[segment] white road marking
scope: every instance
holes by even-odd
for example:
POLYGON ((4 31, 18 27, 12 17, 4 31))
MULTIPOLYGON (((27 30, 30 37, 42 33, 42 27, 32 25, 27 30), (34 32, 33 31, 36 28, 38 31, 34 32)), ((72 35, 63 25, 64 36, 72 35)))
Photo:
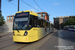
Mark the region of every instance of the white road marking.
POLYGON ((63 44, 63 39, 61 39, 62 35, 60 33, 64 30, 61 30, 59 31, 58 32, 59 39, 58 37, 59 40, 58 43, 59 47, 58 45, 59 50, 63 50, 64 49, 63 44))

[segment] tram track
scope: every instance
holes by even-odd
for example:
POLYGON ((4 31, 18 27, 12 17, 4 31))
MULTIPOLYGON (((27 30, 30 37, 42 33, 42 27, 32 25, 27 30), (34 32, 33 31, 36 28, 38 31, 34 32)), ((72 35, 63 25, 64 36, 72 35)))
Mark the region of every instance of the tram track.
MULTIPOLYGON (((9 50, 9 48, 12 48, 15 46, 14 50, 16 49, 17 50, 23 49, 22 48, 27 46, 31 44, 23 43, 25 44, 18 43, 14 43, 13 40, 12 34, 3 34, 1 35, 0 36, 1 36, 0 41, 0 50, 7 50, 5 49, 9 50)), ((12 50, 14 49, 10 49, 12 50)))
POLYGON ((12 40, 7 41, 1 42, 0 47, 0 49, 10 46, 15 44, 16 43, 12 42, 12 40), (7 42, 8 42, 8 43, 7 44, 7 42), (9 42, 10 42, 10 43, 9 44, 9 42), (4 45, 1 45, 2 44, 4 45))
POLYGON ((27 44, 17 49, 18 50, 19 50, 29 45, 30 44, 27 44))
POLYGON ((14 40, 11 38, 3 40, 0 41, 1 42, 7 41, 10 40, 14 40))
POLYGON ((7 46, 3 46, 5 47, 0 48, 0 50, 4 48, 8 47, 12 45, 14 45, 14 43, 7 46))
MULTIPOLYGON (((13 48, 15 46, 14 50, 17 49, 15 50, 19 50, 24 47, 30 44, 24 43, 17 43, 13 42, 13 41, 12 37, 7 36, 9 37, 5 38, 1 38, 0 41, 1 45, 0 43, 0 50, 7 50, 5 49, 9 50, 7 48, 13 48), (2 46, 2 44, 3 44, 3 45, 2 46)), ((10 49, 12 50, 14 49, 10 49)))
POLYGON ((12 34, 6 34, 4 35, 0 35, 0 38, 11 35, 12 34))
POLYGON ((22 48, 27 46, 31 44, 27 44, 23 43, 24 44, 20 43, 13 43, 13 44, 0 48, 2 50, 18 50, 22 49, 22 48), (11 49, 12 48, 14 49, 11 49))
POLYGON ((6 36, 1 38, 0 37, 0 42, 1 42, 13 39, 13 37, 11 36, 6 36))

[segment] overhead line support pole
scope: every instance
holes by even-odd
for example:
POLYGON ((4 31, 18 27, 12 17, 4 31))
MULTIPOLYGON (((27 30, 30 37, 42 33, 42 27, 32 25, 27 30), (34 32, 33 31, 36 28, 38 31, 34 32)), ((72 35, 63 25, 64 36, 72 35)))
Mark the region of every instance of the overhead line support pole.
POLYGON ((18 12, 19 10, 19 0, 18 1, 18 12))

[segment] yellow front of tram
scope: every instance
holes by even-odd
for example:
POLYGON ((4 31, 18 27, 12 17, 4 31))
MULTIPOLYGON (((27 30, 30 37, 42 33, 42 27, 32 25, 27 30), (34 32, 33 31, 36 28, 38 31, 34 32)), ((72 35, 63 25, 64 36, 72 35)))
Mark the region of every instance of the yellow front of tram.
MULTIPOLYGON (((37 17, 38 15, 35 13, 31 11, 20 11, 20 12, 18 12, 15 14, 14 21, 13 21, 13 40, 14 42, 33 42, 33 41, 37 41, 39 38, 38 38, 38 28, 37 27, 33 27, 33 25, 37 26, 35 25, 35 21, 33 21, 35 19, 36 20, 37 17), (31 17, 30 16, 31 16, 31 17), (34 16, 34 17, 33 17, 34 16), (36 16, 36 17, 35 16, 36 16), (30 21, 30 22, 29 21, 30 21), (33 23, 34 22, 34 23, 33 23)), ((36 21, 37 22, 37 21, 36 21)))
POLYGON ((13 40, 14 42, 32 42, 38 40, 38 30, 37 30, 38 28, 32 28, 31 30, 19 30, 17 31, 17 30, 14 30, 13 40), (34 31, 34 29, 37 29, 34 31), (27 33, 27 35, 25 35, 27 33), (18 32, 18 31, 20 31, 18 32))

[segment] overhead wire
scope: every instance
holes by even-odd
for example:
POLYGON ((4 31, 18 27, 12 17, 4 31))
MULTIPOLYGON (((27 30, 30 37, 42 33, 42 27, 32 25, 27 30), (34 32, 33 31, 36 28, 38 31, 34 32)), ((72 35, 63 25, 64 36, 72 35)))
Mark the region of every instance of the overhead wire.
POLYGON ((37 1, 33 0, 38 6, 43 12, 44 10, 35 2, 37 1))
POLYGON ((29 4, 22 0, 21 0, 22 2, 35 9, 39 11, 41 11, 37 9, 29 4))
MULTIPOLYGON (((13 5, 18 7, 18 6, 12 3, 11 4, 13 5)), ((25 9, 23 9, 20 7, 23 11, 25 9)))
MULTIPOLYGON (((17 7, 18 7, 18 6, 14 4, 9 1, 9 3, 17 7)), ((20 7, 23 11, 25 9, 23 9, 20 7)), ((8 0, 6 0, 6 1, 7 1, 8 0)))

